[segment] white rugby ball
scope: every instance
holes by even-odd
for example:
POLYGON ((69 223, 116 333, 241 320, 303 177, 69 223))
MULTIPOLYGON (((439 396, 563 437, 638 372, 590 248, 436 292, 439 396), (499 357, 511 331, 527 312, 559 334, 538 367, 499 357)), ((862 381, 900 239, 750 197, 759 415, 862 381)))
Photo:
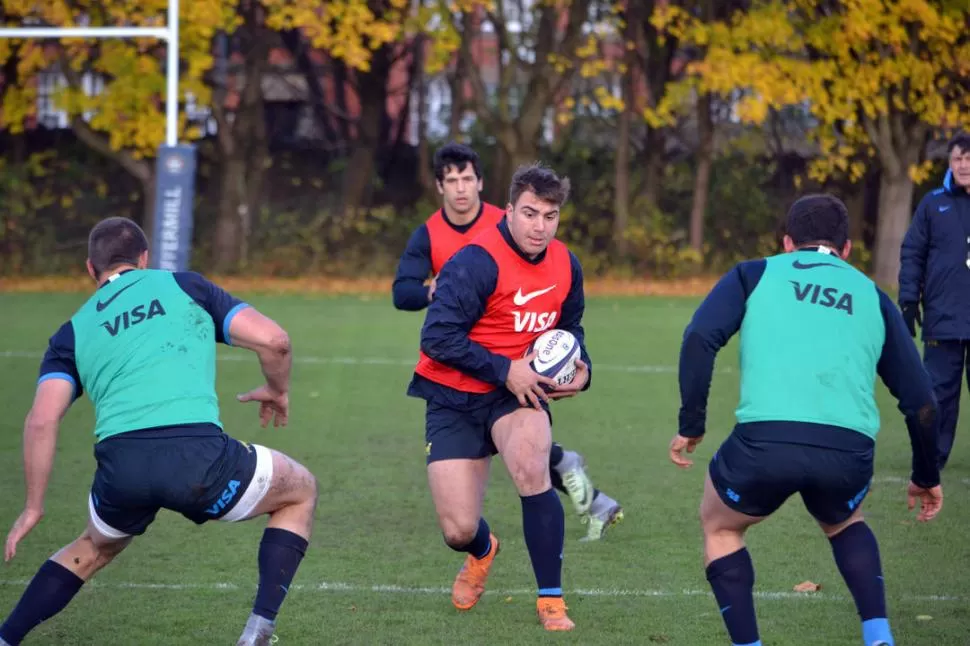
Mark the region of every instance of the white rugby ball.
POLYGON ((537 338, 530 348, 530 352, 535 351, 536 355, 531 364, 532 368, 538 373, 555 381, 560 385, 568 384, 574 379, 576 372, 576 361, 581 355, 581 349, 577 339, 572 333, 561 329, 554 329, 546 332, 537 338))

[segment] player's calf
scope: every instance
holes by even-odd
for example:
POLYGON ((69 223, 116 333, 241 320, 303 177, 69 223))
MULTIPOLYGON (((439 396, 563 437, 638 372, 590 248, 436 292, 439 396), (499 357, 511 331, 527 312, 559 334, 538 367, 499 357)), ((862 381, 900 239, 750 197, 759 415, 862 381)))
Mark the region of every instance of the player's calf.
POLYGON ((520 494, 524 535, 536 578, 539 597, 562 597, 561 579, 564 537, 564 511, 559 497, 551 485, 548 466, 549 451, 551 446, 551 431, 548 415, 543 411, 521 408, 496 420, 492 428, 492 437, 520 494))
POLYGON ((743 535, 747 528, 761 521, 762 517, 751 516, 730 508, 721 497, 708 474, 705 481, 705 488, 700 508, 700 518, 704 536, 705 554, 705 574, 717 602, 720 613, 733 643, 738 644, 760 644, 753 595, 755 572, 750 555, 744 544, 743 535))
POLYGON ((835 525, 819 524, 829 539, 837 566, 853 597, 862 624, 863 642, 866 646, 881 644, 892 646, 894 642, 887 617, 884 583, 878 545, 875 535, 863 520, 861 508, 857 507, 848 519, 835 525))
POLYGON ((67 606, 86 581, 116 557, 131 541, 131 537, 113 539, 103 536, 90 524, 75 541, 60 550, 42 565, 31 581, 14 610, 0 627, 0 642, 15 646, 21 642, 32 629, 57 614, 67 606))
POLYGON ((317 480, 304 466, 282 453, 257 446, 257 466, 252 481, 243 496, 250 510, 242 509, 236 518, 227 514, 226 520, 243 520, 266 514, 270 515, 258 552, 259 584, 253 610, 238 644, 247 646, 267 643, 273 632, 277 615, 308 546, 318 494, 317 480), (249 491, 254 488, 257 493, 247 499, 249 491))

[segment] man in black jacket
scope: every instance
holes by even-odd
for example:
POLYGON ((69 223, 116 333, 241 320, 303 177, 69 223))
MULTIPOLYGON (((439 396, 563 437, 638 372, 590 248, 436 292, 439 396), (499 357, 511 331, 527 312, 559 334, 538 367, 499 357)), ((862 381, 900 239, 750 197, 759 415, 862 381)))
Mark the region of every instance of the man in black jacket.
POLYGON ((970 380, 970 214, 970 134, 959 134, 948 143, 949 167, 942 186, 922 198, 901 247, 901 264, 899 276, 899 304, 911 335, 915 338, 917 322, 921 326, 924 345, 924 364, 931 377, 939 406, 939 465, 941 470, 948 460, 954 440, 963 375, 965 369, 970 380))

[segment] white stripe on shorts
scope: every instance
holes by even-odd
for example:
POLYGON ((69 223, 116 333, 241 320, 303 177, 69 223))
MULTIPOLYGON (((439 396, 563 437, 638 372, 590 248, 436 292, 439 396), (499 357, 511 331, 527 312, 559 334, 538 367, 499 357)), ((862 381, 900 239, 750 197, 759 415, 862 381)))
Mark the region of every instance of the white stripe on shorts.
POLYGON ((124 539, 130 535, 115 529, 98 516, 93 499, 93 495, 89 493, 89 515, 92 523, 100 534, 110 539, 124 539))
POLYGON ((252 480, 238 502, 229 512, 218 520, 233 522, 246 519, 265 496, 269 489, 273 478, 273 459, 271 451, 264 446, 254 444, 250 445, 256 452, 256 465, 252 480))

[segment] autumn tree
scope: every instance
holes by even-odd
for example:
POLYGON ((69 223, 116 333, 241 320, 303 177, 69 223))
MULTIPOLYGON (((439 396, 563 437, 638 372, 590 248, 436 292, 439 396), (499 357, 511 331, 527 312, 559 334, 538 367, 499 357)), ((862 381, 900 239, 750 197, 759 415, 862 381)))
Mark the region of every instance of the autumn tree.
POLYGON ((803 108, 818 123, 812 134, 820 152, 810 166, 810 175, 818 181, 842 172, 855 181, 863 176, 869 159, 880 166, 879 214, 875 249, 875 279, 882 284, 893 285, 897 282, 900 245, 911 215, 915 183, 926 176, 925 149, 930 137, 942 130, 970 126, 970 91, 965 80, 970 74, 970 19, 964 3, 945 0, 760 0, 744 13, 736 13, 728 20, 705 24, 682 12, 668 11, 666 27, 686 40, 707 47, 707 57, 693 68, 705 87, 721 96, 738 98, 734 108, 740 120, 761 125, 772 110, 792 106, 803 108))
MULTIPOLYGON (((15 133, 22 131, 37 111, 38 85, 32 80, 43 71, 60 73, 67 84, 53 96, 54 104, 66 113, 78 138, 96 151, 112 159, 141 182, 143 205, 142 225, 150 235, 153 228, 155 178, 153 158, 165 135, 165 42, 147 38, 100 41, 64 38, 55 40, 0 40, 0 65, 7 61, 14 49, 18 50, 17 84, 4 89, 1 126, 15 133), (103 88, 99 93, 84 91, 84 75, 103 80, 103 88)), ((7 25, 38 24, 50 26, 161 26, 165 21, 167 0, 49 0, 39 3, 28 0, 4 0, 4 14, 7 25)), ((179 28, 181 72, 179 82, 180 100, 190 95, 203 106, 211 101, 211 91, 202 78, 213 62, 210 50, 212 35, 219 29, 231 30, 236 23, 235 4, 221 0, 200 0, 183 4, 179 28)), ((179 120, 180 141, 193 140, 202 135, 198 128, 190 125, 182 111, 179 120)))
POLYGON ((485 7, 462 11, 457 20, 457 29, 461 35, 460 60, 470 92, 471 108, 486 131, 495 138, 497 145, 497 160, 485 190, 488 199, 502 204, 509 179, 518 165, 536 160, 544 124, 557 100, 565 98, 570 82, 576 77, 583 57, 579 50, 584 44, 583 28, 594 0, 543 1, 529 4, 497 0, 485 7), (484 36, 489 30, 494 34, 494 40, 484 36))
POLYGON ((460 41, 451 20, 451 12, 470 11, 484 3, 477 0, 459 0, 448 3, 430 2, 413 3, 408 0, 338 0, 321 5, 317 0, 263 0, 272 10, 270 25, 287 33, 286 43, 291 50, 305 57, 307 46, 323 50, 335 61, 332 87, 338 100, 336 107, 322 103, 324 93, 321 79, 305 61, 301 63, 314 100, 317 120, 322 124, 338 123, 346 140, 353 139, 342 181, 342 210, 346 215, 355 213, 369 192, 378 169, 377 161, 385 150, 390 136, 386 109, 391 68, 398 64, 406 65, 409 86, 402 90, 407 92, 418 73, 416 65, 421 65, 421 72, 440 70, 456 50, 460 41), (349 85, 359 110, 354 117, 347 108, 346 90, 349 85), (299 27, 300 35, 287 32, 299 27))
POLYGON ((245 266, 249 258, 249 240, 253 220, 258 212, 269 162, 268 142, 262 80, 269 67, 269 51, 276 42, 276 34, 266 26, 266 8, 257 0, 242 0, 238 5, 239 21, 232 33, 220 35, 222 50, 218 61, 207 78, 212 90, 211 112, 216 123, 216 141, 219 171, 219 198, 212 252, 212 267, 217 272, 231 271, 245 266), (230 64, 237 58, 232 54, 238 54, 238 64, 230 64))

